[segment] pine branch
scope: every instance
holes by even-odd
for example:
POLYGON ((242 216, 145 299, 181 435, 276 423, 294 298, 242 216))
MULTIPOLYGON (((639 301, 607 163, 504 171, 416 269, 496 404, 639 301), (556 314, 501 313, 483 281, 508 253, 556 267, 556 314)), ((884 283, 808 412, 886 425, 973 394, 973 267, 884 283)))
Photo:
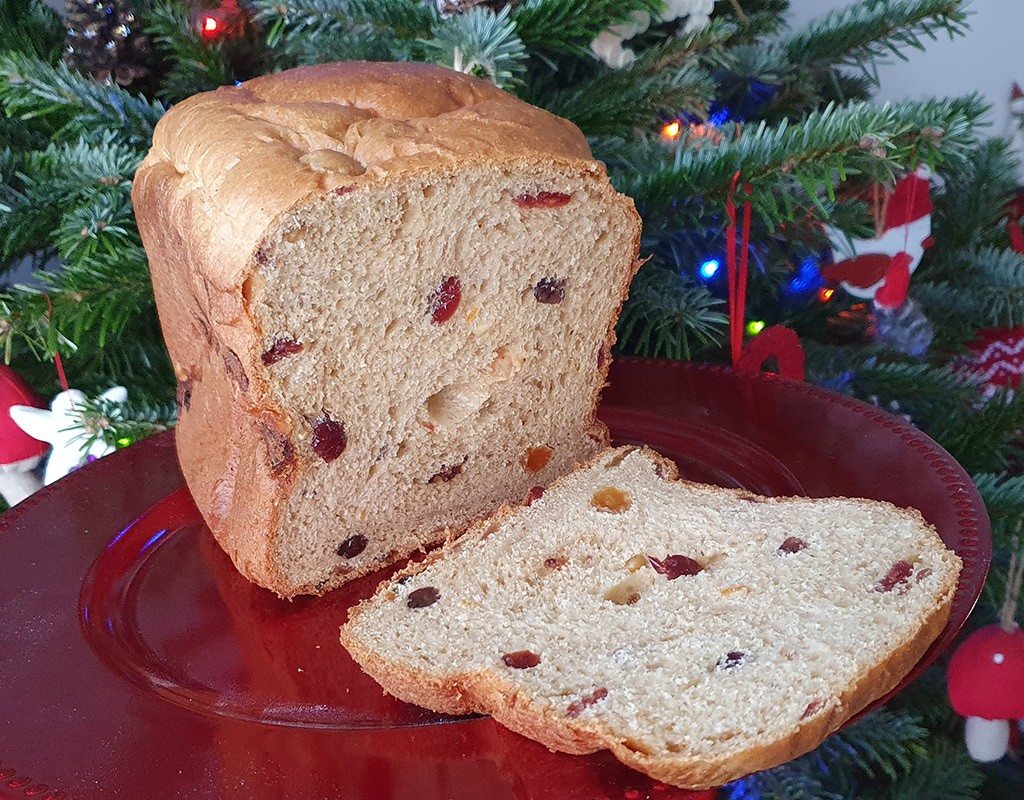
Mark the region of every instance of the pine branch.
POLYGON ((949 281, 956 283, 972 272, 973 266, 969 259, 971 251, 982 245, 1006 245, 1006 231, 997 224, 1004 217, 1006 200, 1017 186, 1017 166, 1009 150, 1009 143, 999 138, 991 138, 974 148, 965 160, 946 164, 941 171, 945 184, 945 189, 934 198, 933 231, 935 243, 915 274, 915 281, 949 281))
POLYGON ((1007 475, 1003 473, 989 473, 972 474, 972 479, 982 498, 990 515, 1002 517, 1024 515, 1024 475, 1007 475))
POLYGON ((83 427, 89 435, 82 443, 81 448, 84 453, 98 440, 112 447, 124 447, 149 436, 168 430, 176 422, 176 411, 172 405, 152 406, 132 402, 120 403, 98 397, 88 398, 73 409, 81 418, 83 427))
POLYGON ((84 134, 94 138, 104 134, 112 135, 116 140, 138 147, 148 147, 152 139, 153 128, 165 109, 161 103, 134 95, 115 85, 105 86, 70 70, 62 63, 52 66, 34 57, 10 52, 0 54, 0 104, 7 114, 25 119, 44 120, 53 128, 56 141, 70 141, 84 134))
POLYGON ((161 0, 145 11, 143 15, 147 31, 152 37, 156 47, 171 68, 161 80, 159 95, 165 102, 172 103, 177 102, 193 94, 233 83, 236 77, 223 49, 222 42, 209 43, 202 39, 191 23, 187 7, 182 3, 171 0, 161 0))
POLYGON ((576 83, 571 88, 555 90, 535 100, 548 110, 574 122, 588 135, 629 137, 638 128, 648 130, 656 129, 662 115, 707 108, 715 86, 705 70, 693 65, 651 73, 643 61, 638 61, 628 67, 617 70, 606 70, 593 78, 576 83))
POLYGON ((985 472, 1005 469, 1011 457, 1018 452, 1017 438, 1024 427, 1024 396, 1019 392, 1010 399, 1005 393, 999 392, 989 399, 987 403, 975 412, 950 419, 936 419, 934 427, 928 432, 969 472, 985 472))
POLYGON ((464 13, 451 16, 434 27, 432 38, 422 41, 427 57, 435 63, 478 77, 487 78, 500 87, 506 87, 521 82, 528 53, 516 32, 516 25, 510 18, 510 9, 507 5, 498 14, 488 8, 478 6, 464 13))
POLYGON ((689 359, 696 347, 717 341, 727 321, 727 317, 718 310, 724 303, 712 296, 705 287, 689 284, 677 273, 649 264, 640 270, 631 287, 630 297, 621 314, 618 323, 619 348, 626 352, 643 356, 689 359))
POLYGON ((752 186, 752 206, 769 230, 814 206, 825 211, 817 196, 824 194, 832 198, 835 185, 847 175, 861 173, 890 182, 899 170, 915 167, 922 161, 963 160, 972 149, 974 124, 985 108, 976 96, 959 99, 883 105, 853 104, 847 107, 830 106, 808 115, 796 125, 785 121, 772 128, 763 123, 740 130, 720 129, 718 141, 683 136, 676 145, 674 161, 666 161, 663 169, 640 175, 618 175, 617 187, 637 199, 649 222, 658 213, 678 214, 677 199, 687 198, 700 203, 704 213, 711 207, 724 218, 724 202, 737 171, 743 183, 752 186), (880 159, 862 145, 865 139, 884 148, 886 155, 880 159))
POLYGON ((415 51, 416 41, 429 36, 439 18, 433 5, 411 0, 262 0, 254 0, 254 21, 268 26, 267 44, 303 64, 321 63, 326 52, 337 58, 372 58, 376 60, 409 60, 415 51))
POLYGON ((890 55, 906 61, 903 48, 924 49, 924 39, 935 40, 942 31, 953 37, 967 31, 967 16, 963 0, 871 0, 871 2, 856 3, 831 12, 822 19, 808 26, 805 31, 791 36, 782 45, 789 61, 802 65, 818 64, 857 66, 877 85, 877 65, 890 55))
POLYGON ((969 250, 957 254, 962 261, 959 279, 934 283, 922 282, 914 288, 914 294, 931 314, 963 317, 977 327, 1007 326, 1014 327, 1024 324, 1024 256, 1006 248, 985 247, 974 251, 969 250))
POLYGON ((920 752, 910 767, 896 782, 888 796, 892 800, 919 800, 924 797, 930 800, 975 800, 985 778, 976 763, 971 759, 963 748, 938 738, 931 743, 926 752, 920 752))
POLYGON ((663 0, 528 0, 515 7, 512 17, 518 35, 526 47, 532 50, 546 50, 586 57, 591 56, 590 43, 601 33, 613 25, 628 21, 634 11, 656 14, 664 5, 663 0))
POLYGON ((59 59, 65 36, 64 26, 58 13, 38 0, 0 0, 0 52, 12 51, 35 57, 47 63, 54 63, 59 59))

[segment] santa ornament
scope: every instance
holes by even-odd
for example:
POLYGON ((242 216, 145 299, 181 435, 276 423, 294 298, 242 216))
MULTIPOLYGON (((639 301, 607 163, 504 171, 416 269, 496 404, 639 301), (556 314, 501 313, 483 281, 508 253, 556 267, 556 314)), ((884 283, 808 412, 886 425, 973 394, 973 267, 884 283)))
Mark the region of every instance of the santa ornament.
POLYGON ((836 229, 827 230, 833 250, 834 263, 821 269, 824 277, 858 298, 872 299, 890 276, 901 281, 904 273, 909 277, 916 269, 925 251, 931 244, 931 214, 933 209, 930 193, 930 171, 922 165, 915 172, 900 178, 890 196, 878 196, 873 203, 876 223, 876 236, 871 239, 852 239, 836 229), (899 255, 899 266, 894 260, 899 255))
POLYGON ((1009 578, 998 624, 986 626, 974 632, 955 651, 947 672, 947 682, 950 701, 955 711, 965 718, 965 742, 971 758, 983 762, 997 761, 1009 750, 1016 727, 1012 722, 1024 719, 1024 633, 1016 622, 1017 599, 1020 595, 1024 573, 1024 560, 1016 552, 1011 559, 1009 578))

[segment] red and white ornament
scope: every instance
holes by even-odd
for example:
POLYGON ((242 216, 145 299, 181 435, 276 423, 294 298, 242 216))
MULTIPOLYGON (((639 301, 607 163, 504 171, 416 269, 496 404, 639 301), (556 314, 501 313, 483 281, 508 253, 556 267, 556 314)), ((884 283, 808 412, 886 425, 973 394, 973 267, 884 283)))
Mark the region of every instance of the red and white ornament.
POLYGON ((991 392, 1000 387, 1015 390, 1024 375, 1024 328, 993 328, 979 331, 978 336, 968 346, 971 355, 957 363, 960 369, 973 375, 991 392))
POLYGON ((950 701, 957 713, 965 717, 965 742, 972 759, 985 762, 997 760, 1008 752, 1011 736, 1010 720, 1024 720, 1024 632, 1014 625, 1009 631, 996 624, 981 628, 965 640, 955 652, 948 669, 947 678, 950 701))
POLYGON ((44 409, 44 404, 11 368, 0 364, 0 493, 9 506, 14 506, 41 487, 42 482, 34 470, 48 450, 48 446, 26 434, 13 420, 9 414, 9 409, 15 406, 29 406, 44 409))
POLYGON ((974 632, 955 651, 947 672, 947 686, 951 704, 958 714, 965 717, 965 741, 969 754, 976 760, 984 762, 995 761, 1003 757, 1008 751, 1015 728, 1010 722, 1024 719, 1024 634, 1015 621, 1016 601, 1020 594, 1024 572, 1024 559, 1015 553, 1011 560, 1009 578, 999 624, 989 625, 974 632))
MULTIPOLYGON (((925 251, 931 245, 931 215, 933 208, 930 196, 930 172, 923 165, 915 172, 901 178, 879 214, 876 236, 871 239, 852 239, 834 228, 827 231, 833 250, 834 263, 822 268, 821 272, 826 279, 839 285, 853 296, 861 298, 874 298, 889 276, 898 273, 898 280, 902 280, 904 272, 909 283, 909 277, 916 269, 925 251), (896 273, 889 272, 896 266, 896 273)), ((887 298, 886 305, 891 308, 892 298, 887 298)))

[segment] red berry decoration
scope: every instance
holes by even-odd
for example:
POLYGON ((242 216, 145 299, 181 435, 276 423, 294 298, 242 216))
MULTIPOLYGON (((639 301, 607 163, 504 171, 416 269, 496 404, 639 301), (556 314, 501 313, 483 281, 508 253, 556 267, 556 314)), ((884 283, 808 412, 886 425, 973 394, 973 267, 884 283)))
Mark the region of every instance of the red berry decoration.
POLYGON ((269 366, 287 357, 298 353, 303 350, 303 344, 292 339, 282 339, 276 340, 270 348, 262 354, 261 359, 263 364, 269 366))
POLYGON ((565 297, 565 291, 566 279, 544 278, 537 283, 534 289, 534 295, 537 302, 544 304, 558 304, 562 303, 565 297))
POLYGON ((314 423, 312 440, 311 444, 313 451, 326 462, 331 462, 340 456, 347 447, 347 437, 341 422, 331 420, 329 414, 325 413, 314 423))
POLYGON ((427 607, 437 602, 440 597, 440 593, 438 589, 432 586, 427 586, 410 592, 407 599, 407 606, 413 609, 427 607))
POLYGON ((670 581, 683 576, 695 575, 703 571, 702 565, 694 559, 681 555, 669 555, 663 561, 650 556, 647 557, 652 567, 656 572, 666 575, 670 581))
POLYGON ((875 585, 875 591, 882 593, 892 591, 896 586, 906 583, 913 571, 913 566, 908 562, 904 560, 900 560, 893 564, 886 575, 875 585))
POLYGON ((511 668, 516 669, 525 669, 537 666, 541 660, 538 655, 528 650, 522 650, 502 655, 502 661, 511 668))
POLYGON ((441 283, 428 298, 429 313, 435 323, 440 324, 449 320, 455 313, 461 301, 461 284, 457 276, 451 276, 443 279, 441 283))

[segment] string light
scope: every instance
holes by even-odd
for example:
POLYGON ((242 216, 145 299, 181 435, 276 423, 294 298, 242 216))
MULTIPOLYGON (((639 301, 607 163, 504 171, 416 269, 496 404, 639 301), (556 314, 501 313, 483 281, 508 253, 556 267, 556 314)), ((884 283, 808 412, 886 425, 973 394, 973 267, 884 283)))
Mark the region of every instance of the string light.
POLYGON ((118 439, 116 443, 118 447, 126 447, 132 444, 133 440, 129 437, 125 436, 118 439))
POLYGON ((765 327, 766 323, 762 320, 752 320, 747 323, 745 328, 747 333, 752 336, 755 336, 761 332, 765 327))
POLYGON ((662 135, 669 140, 674 140, 678 138, 681 132, 681 123, 677 120, 673 120, 673 121, 663 126, 662 131, 662 135))
POLYGON ((824 287, 819 290, 818 294, 818 298, 822 303, 826 303, 831 299, 835 292, 833 288, 824 287))
POLYGON ((720 262, 716 259, 708 259, 702 263, 698 270, 700 277, 707 281, 713 278, 720 268, 720 262))
POLYGON ((205 35, 212 35, 217 32, 220 26, 218 21, 215 17, 209 16, 203 17, 202 26, 202 30, 205 35))

